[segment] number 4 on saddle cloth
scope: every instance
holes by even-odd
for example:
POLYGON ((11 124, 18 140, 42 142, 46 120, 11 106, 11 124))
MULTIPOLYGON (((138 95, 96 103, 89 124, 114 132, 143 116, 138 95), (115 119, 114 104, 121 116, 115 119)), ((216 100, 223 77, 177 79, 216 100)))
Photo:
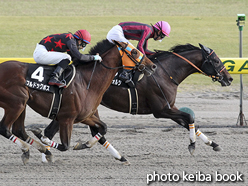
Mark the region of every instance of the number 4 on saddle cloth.
MULTIPOLYGON (((52 72, 53 72, 56 67, 56 65, 53 66, 36 64, 29 64, 28 71, 26 78, 26 86, 30 88, 42 91, 48 92, 53 94, 53 97, 49 113, 47 117, 51 118, 49 119, 54 119, 59 111, 62 94, 63 88, 59 88, 58 86, 54 86, 48 85, 49 80, 52 72)), ((75 67, 74 65, 69 65, 69 66, 63 73, 60 78, 60 80, 65 82, 68 87, 74 77, 76 72, 75 67)))

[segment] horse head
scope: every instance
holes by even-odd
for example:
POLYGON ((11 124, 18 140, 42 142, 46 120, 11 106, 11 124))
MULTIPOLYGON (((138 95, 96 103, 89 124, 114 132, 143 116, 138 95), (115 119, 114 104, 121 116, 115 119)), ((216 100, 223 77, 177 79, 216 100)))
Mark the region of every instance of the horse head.
POLYGON ((233 79, 227 70, 222 62, 212 49, 209 48, 199 43, 200 48, 201 47, 203 59, 205 61, 203 62, 201 67, 202 71, 212 78, 213 81, 217 81, 221 83, 222 86, 230 86, 233 79))
POLYGON ((147 76, 148 76, 152 75, 155 71, 157 67, 147 56, 143 54, 137 49, 130 44, 124 42, 114 41, 119 48, 124 52, 125 52, 130 59, 131 59, 134 64, 134 69, 138 69, 137 70, 142 72, 143 73, 147 76))

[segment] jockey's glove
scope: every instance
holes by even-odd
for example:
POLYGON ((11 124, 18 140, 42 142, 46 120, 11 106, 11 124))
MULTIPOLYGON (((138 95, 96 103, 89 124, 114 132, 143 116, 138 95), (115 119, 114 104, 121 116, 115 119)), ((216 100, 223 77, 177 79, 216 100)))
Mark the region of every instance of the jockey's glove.
POLYGON ((100 61, 101 63, 102 59, 101 56, 97 55, 95 55, 94 58, 95 61, 100 61))

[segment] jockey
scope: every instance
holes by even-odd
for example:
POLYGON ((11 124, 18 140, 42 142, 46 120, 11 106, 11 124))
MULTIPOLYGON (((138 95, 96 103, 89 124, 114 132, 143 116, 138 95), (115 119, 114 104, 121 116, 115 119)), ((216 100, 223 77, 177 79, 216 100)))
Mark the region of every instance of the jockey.
POLYGON ((103 61, 99 55, 85 55, 80 53, 78 49, 84 50, 87 44, 90 44, 91 38, 90 33, 86 30, 79 30, 74 33, 75 34, 69 33, 56 34, 50 35, 42 39, 37 45, 33 54, 34 61, 39 64, 57 64, 56 68, 52 74, 50 79, 48 83, 50 85, 54 85, 65 88, 66 84, 59 80, 59 78, 63 72, 68 66, 71 60, 77 60, 82 63, 94 61, 103 61))
MULTIPOLYGON (((171 28, 168 22, 162 21, 160 21, 155 24, 150 26, 150 25, 145 24, 137 22, 122 22, 115 26, 108 32, 107 37, 108 41, 112 43, 113 43, 113 40, 124 42, 131 44, 128 40, 135 40, 139 41, 137 47, 137 49, 141 51, 143 54, 147 55, 151 55, 155 53, 147 49, 148 43, 148 39, 152 38, 156 41, 160 41, 160 42, 166 37, 164 36, 169 37, 170 32, 171 28)), ((126 70, 122 70, 124 71, 119 75, 120 79, 126 82, 126 81, 130 81, 131 73, 126 70)))
POLYGON ((158 22, 152 26, 146 24, 135 22, 124 22, 120 23, 112 28, 107 34, 107 38, 109 42, 113 43, 112 39, 113 40, 114 40, 122 42, 126 42, 132 44, 127 40, 135 40, 139 41, 137 47, 137 49, 141 51, 143 54, 147 55, 151 55, 155 53, 147 49, 148 43, 148 39, 153 38, 156 42, 157 40, 162 41, 165 37, 166 35, 168 38, 171 30, 170 24, 164 21, 160 21, 158 22))

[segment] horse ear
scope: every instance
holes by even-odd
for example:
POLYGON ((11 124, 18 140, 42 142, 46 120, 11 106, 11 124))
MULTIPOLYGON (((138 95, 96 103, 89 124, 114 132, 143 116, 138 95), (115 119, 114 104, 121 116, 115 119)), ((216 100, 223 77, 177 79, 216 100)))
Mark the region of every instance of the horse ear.
POLYGON ((199 45, 203 51, 204 51, 208 54, 212 53, 211 52, 211 50, 207 47, 206 47, 203 45, 199 43, 199 45))
POLYGON ((115 44, 122 47, 122 48, 126 48, 127 44, 127 43, 122 42, 114 40, 112 40, 115 44))
POLYGON ((120 45, 120 42, 115 40, 111 40, 117 45, 120 45))

